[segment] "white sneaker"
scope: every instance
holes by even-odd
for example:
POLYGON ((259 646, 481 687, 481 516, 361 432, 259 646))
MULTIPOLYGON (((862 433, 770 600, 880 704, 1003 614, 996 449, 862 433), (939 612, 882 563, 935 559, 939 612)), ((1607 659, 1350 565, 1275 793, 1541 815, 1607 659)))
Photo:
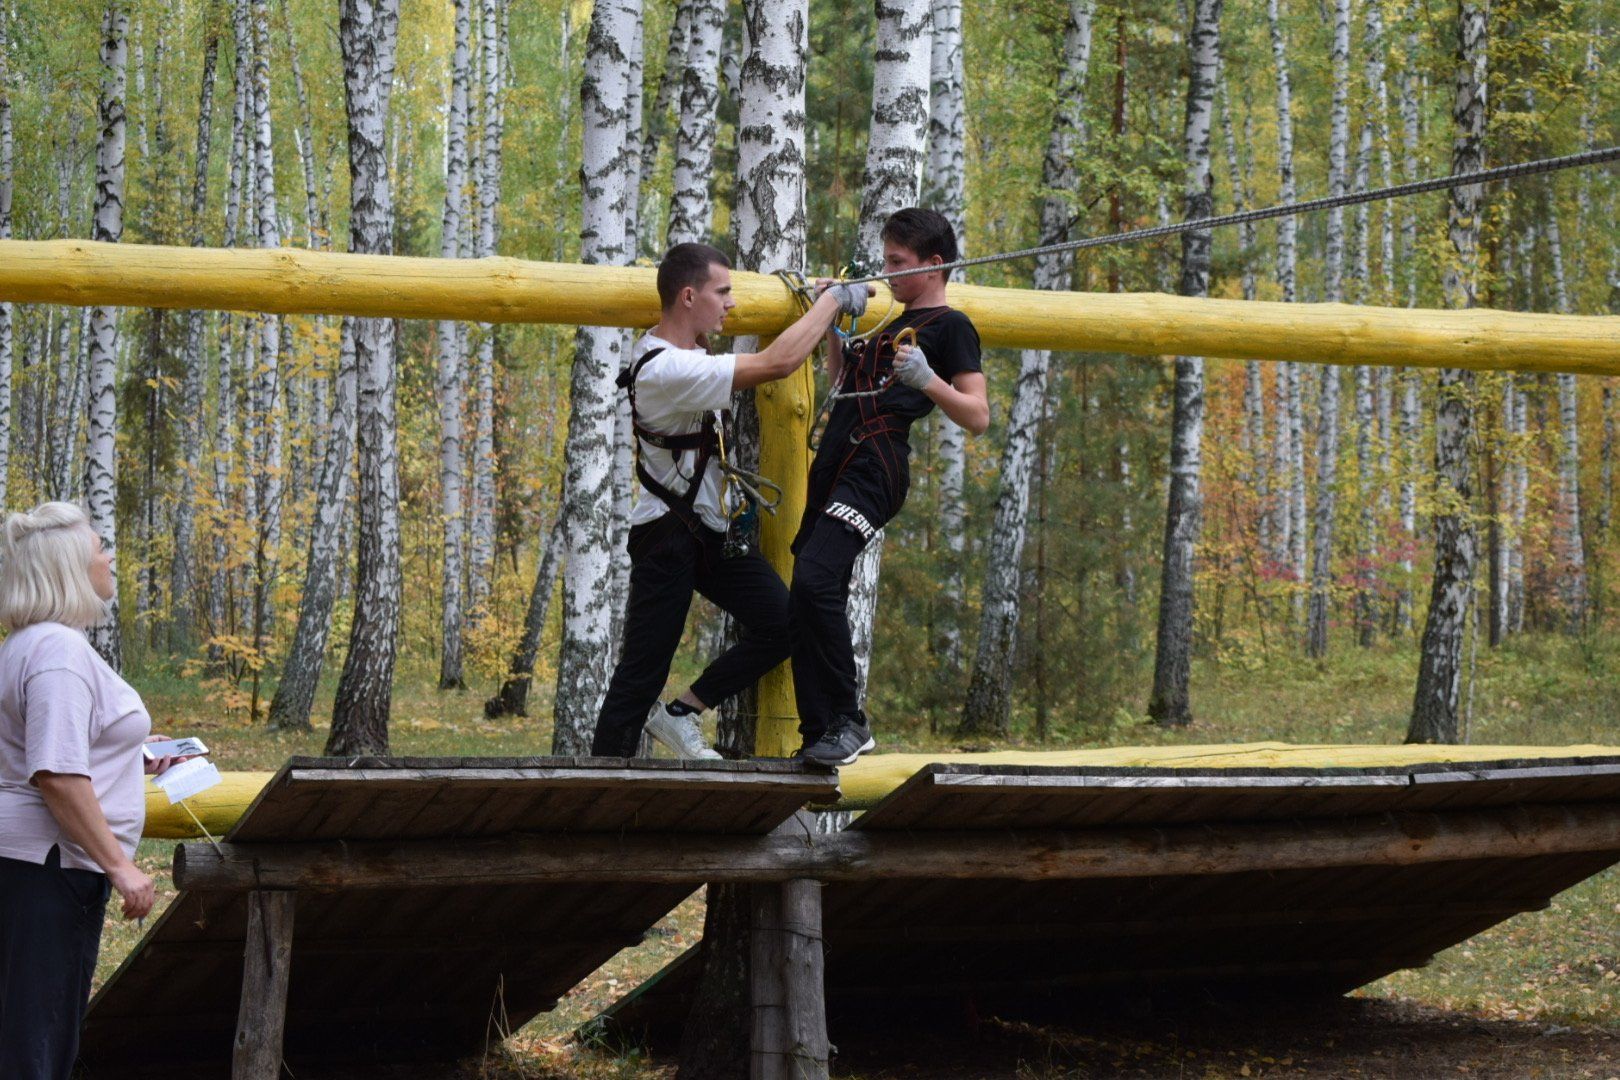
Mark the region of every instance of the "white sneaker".
POLYGON ((678 758, 691 759, 720 760, 723 756, 706 745, 694 713, 677 716, 669 713, 665 704, 660 702, 653 709, 645 726, 646 732, 673 752, 678 758))

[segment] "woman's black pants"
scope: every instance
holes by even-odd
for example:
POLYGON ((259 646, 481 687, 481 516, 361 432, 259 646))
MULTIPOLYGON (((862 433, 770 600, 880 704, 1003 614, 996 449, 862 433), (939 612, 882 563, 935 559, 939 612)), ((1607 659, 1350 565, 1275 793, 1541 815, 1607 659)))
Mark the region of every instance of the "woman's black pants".
POLYGON ((53 846, 44 865, 0 857, 0 1076, 10 1080, 66 1080, 73 1068, 97 958, 109 887, 104 873, 61 867, 59 849, 53 846))

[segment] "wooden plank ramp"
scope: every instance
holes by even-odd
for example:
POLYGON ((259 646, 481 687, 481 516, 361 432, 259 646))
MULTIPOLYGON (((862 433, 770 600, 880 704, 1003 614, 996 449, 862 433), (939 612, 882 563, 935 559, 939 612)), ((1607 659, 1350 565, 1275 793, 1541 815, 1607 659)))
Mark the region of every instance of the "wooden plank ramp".
MULTIPOLYGON (((1399 969, 1420 966, 1438 952, 1518 913, 1543 908, 1555 894, 1620 860, 1620 757, 1597 755, 1546 760, 1490 760, 1368 768, 1158 768, 1001 766, 941 763, 927 765, 826 844, 867 851, 903 846, 926 853, 928 840, 981 860, 972 836, 1022 855, 1026 864, 999 875, 929 862, 933 871, 913 874, 891 860, 879 875, 827 877, 823 892, 826 1005, 834 1043, 839 1019, 881 1008, 968 1009, 982 1015, 1047 1015, 1088 995, 1125 993, 1338 995, 1399 969)), ((685 1018, 701 969, 701 943, 589 1024, 590 1031, 616 1040, 661 1042, 685 1018)))
MULTIPOLYGON (((384 887, 348 888, 341 880, 309 881, 293 892, 268 887, 182 890, 92 1002, 83 1031, 81 1063, 88 1079, 132 1075, 132 1047, 139 1047, 140 1067, 172 1076, 229 1076, 265 1074, 242 1062, 276 1057, 275 1040, 258 1032, 258 1015, 284 1014, 284 1051, 288 1064, 354 1062, 356 1075, 381 1062, 444 1060, 478 1053, 544 1010, 622 948, 633 944, 695 888, 694 881, 629 882, 415 878, 408 872, 384 887), (244 988, 244 949, 251 943, 269 959, 251 958, 244 988)), ((217 849, 241 852, 390 843, 407 853, 426 843, 453 850, 521 837, 530 850, 587 841, 605 846, 645 839, 678 846, 684 838, 757 836, 771 832, 808 802, 836 798, 836 777, 784 762, 695 762, 607 759, 351 759, 293 758, 260 794, 217 849)))

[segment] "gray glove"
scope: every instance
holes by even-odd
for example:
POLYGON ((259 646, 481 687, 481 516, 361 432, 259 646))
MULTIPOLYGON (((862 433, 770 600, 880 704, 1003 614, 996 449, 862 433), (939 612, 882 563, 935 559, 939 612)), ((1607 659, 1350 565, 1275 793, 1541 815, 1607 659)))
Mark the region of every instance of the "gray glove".
POLYGON ((893 376, 896 381, 910 388, 921 391, 936 377, 922 349, 916 346, 912 346, 897 355, 893 368, 893 376))
POLYGON ((826 290, 835 297, 843 314, 858 318, 864 314, 868 299, 868 286, 864 284, 853 284, 835 283, 826 290))

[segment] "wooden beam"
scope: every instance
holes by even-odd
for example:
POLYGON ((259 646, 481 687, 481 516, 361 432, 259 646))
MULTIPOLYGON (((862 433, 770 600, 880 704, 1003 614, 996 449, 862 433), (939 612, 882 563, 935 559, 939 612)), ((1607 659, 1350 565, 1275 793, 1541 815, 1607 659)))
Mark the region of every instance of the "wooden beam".
MULTIPOLYGON (((534 262, 505 258, 454 260, 277 249, 212 249, 63 240, 39 241, 0 240, 0 302, 363 315, 428 320, 651 326, 658 319, 654 269, 534 262)), ((951 285, 950 302, 973 318, 985 346, 1121 353, 1146 356, 1183 355, 1328 363, 1560 372, 1601 375, 1620 374, 1620 319, 1470 310, 1458 311, 1188 298, 1156 294, 1077 293, 951 285)), ((726 329, 733 334, 774 334, 794 321, 799 309, 785 286, 772 275, 733 273, 737 309, 726 329)), ((877 322, 891 307, 881 287, 868 322, 877 322)))
POLYGON ((296 894, 289 891, 254 891, 248 895, 248 914, 242 988, 233 1051, 232 1080, 277 1080, 281 1073, 296 894))
POLYGON ((677 883, 782 881, 800 877, 825 881, 859 881, 885 878, 1038 880, 1216 874, 1358 865, 1403 865, 1471 859, 1620 851, 1620 803, 1607 802, 1432 813, 1407 813, 1302 822, 1028 831, 887 832, 852 829, 833 834, 747 836, 708 834, 529 834, 480 839, 283 844, 177 845, 173 878, 180 889, 243 890, 270 888, 328 890, 482 884, 580 882, 677 883))

